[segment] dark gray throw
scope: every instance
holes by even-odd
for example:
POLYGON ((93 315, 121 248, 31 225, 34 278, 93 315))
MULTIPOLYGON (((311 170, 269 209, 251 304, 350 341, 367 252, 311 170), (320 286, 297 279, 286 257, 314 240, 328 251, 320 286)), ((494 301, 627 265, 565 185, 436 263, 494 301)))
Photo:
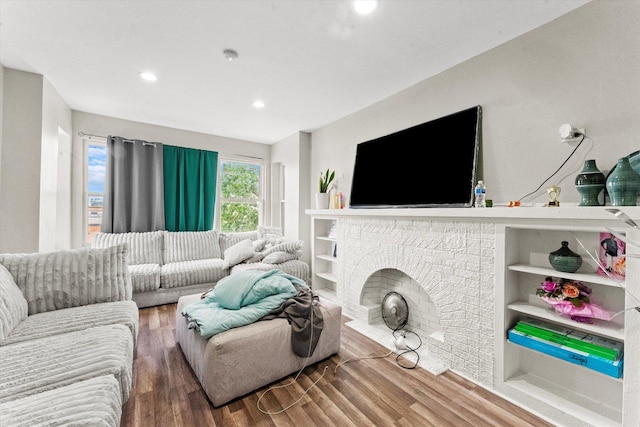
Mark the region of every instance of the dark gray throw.
POLYGON ((323 319, 318 296, 313 295, 312 290, 307 287, 303 287, 298 285, 294 285, 297 292, 296 296, 288 299, 278 308, 274 310, 263 318, 263 320, 269 320, 278 317, 282 317, 287 318, 292 328, 291 341, 293 352, 300 357, 308 357, 312 356, 317 344, 323 329, 323 319))

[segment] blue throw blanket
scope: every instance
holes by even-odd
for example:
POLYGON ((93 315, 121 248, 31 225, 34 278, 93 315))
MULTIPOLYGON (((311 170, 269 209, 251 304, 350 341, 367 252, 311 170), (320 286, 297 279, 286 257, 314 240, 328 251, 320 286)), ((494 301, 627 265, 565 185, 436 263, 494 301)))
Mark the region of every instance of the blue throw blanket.
POLYGON ((276 269, 268 271, 248 270, 235 273, 222 279, 216 284, 215 288, 207 293, 203 299, 185 307, 182 312, 189 322, 189 328, 198 330, 203 338, 208 338, 223 331, 255 322, 279 307, 288 299, 296 296, 297 291, 294 285, 309 288, 304 281, 276 269))

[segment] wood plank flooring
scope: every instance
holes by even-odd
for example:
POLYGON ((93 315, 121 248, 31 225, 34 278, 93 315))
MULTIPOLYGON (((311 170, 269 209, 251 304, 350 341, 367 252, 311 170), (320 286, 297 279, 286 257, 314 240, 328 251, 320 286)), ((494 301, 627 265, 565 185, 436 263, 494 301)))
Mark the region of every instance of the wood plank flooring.
MULTIPOLYGON (((416 426, 435 427, 456 426, 534 427, 553 426, 505 400, 451 372, 436 376, 420 368, 405 369, 397 365, 395 354, 384 357, 357 359, 363 357, 382 356, 389 350, 343 324, 350 319, 343 317, 341 353, 304 369, 290 387, 277 388, 265 394, 261 401, 261 408, 272 415, 261 412, 257 406, 259 397, 269 386, 233 401, 219 408, 214 408, 208 400, 175 340, 175 318, 176 304, 140 309, 140 330, 134 362, 134 376, 131 397, 123 407, 121 427, 261 426, 416 426), (308 387, 308 392, 299 402, 285 411, 281 410, 301 397, 308 387)), ((270 386, 288 384, 295 378, 295 373, 270 386)))

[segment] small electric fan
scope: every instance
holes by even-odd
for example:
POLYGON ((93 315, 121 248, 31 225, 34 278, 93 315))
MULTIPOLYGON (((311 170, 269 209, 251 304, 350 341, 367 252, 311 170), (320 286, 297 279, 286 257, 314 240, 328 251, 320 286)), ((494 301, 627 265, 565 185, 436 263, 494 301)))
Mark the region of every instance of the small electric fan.
POLYGON ((388 327, 394 331, 402 329, 407 323, 409 309, 406 301, 398 292, 389 292, 384 296, 381 307, 383 320, 388 327))

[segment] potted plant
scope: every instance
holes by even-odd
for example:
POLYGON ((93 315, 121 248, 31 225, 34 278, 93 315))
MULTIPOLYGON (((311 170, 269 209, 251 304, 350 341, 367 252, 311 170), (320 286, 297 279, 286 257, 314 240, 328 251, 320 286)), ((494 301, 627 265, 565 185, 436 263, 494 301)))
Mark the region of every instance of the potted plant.
POLYGON ((328 169, 323 173, 322 171, 320 174, 318 193, 316 193, 316 209, 329 209, 329 193, 332 189, 331 185, 335 177, 335 171, 331 171, 328 169))

